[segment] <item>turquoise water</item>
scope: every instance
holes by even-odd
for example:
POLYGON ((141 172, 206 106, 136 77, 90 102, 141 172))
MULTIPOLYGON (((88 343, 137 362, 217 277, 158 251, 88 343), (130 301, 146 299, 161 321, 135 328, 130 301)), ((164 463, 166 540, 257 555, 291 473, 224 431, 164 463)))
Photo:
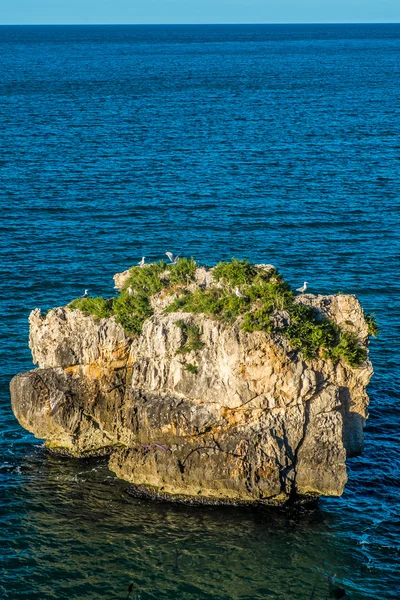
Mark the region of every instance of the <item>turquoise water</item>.
POLYGON ((124 599, 132 582, 134 599, 250 599, 309 600, 315 585, 314 600, 328 597, 325 574, 337 575, 354 599, 396 599, 400 598, 399 339, 400 328, 399 239, 399 91, 400 25, 324 26, 0 27, 1 294, 0 371, 0 553, 2 557, 0 596, 9 599, 124 599), (102 461, 81 462, 53 457, 13 419, 7 383, 15 373, 33 368, 27 343, 29 310, 63 305, 88 287, 93 294, 112 294, 112 275, 138 261, 144 253, 151 260, 162 258, 168 248, 209 264, 234 256, 275 264, 296 288, 306 279, 312 292, 356 292, 367 310, 376 312, 382 335, 370 345, 375 374, 370 387, 371 402, 364 456, 349 461, 349 482, 341 499, 322 499, 317 509, 293 513, 215 508, 186 508, 131 499, 124 483, 117 480, 102 461))

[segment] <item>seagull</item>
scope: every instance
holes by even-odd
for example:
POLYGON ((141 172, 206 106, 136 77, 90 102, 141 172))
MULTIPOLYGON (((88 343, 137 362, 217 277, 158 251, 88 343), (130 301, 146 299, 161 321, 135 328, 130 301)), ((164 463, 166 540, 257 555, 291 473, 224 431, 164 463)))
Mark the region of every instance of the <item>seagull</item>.
POLYGON ((172 264, 176 264, 178 259, 181 254, 181 253, 174 257, 174 256, 171 252, 167 251, 166 254, 172 264))
POLYGON ((141 267, 145 264, 145 256, 143 256, 140 262, 137 263, 138 266, 141 267))
POLYGON ((237 297, 241 298, 245 296, 240 292, 240 291, 238 287, 235 288, 235 293, 237 297))
POLYGON ((307 284, 309 283, 305 281, 303 286, 299 288, 298 288, 295 290, 303 294, 307 289, 307 284))
POLYGON ((87 289, 85 289, 84 294, 80 297, 84 299, 88 297, 89 290, 87 289))

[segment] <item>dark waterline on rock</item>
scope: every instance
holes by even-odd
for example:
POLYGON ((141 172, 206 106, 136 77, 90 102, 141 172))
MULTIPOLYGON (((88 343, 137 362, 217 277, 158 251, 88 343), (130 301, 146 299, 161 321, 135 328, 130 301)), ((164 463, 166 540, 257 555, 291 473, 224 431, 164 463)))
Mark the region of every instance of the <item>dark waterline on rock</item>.
POLYGON ((355 598, 398 598, 400 594, 400 563, 398 436, 400 422, 398 361, 400 322, 398 271, 399 241, 399 119, 397 74, 400 48, 400 25, 326 26, 0 27, 1 75, 0 79, 2 234, 0 238, 1 308, 1 527, 0 542, 4 568, 0 589, 3 598, 124 598, 131 582, 143 598, 309 598, 316 583, 315 599, 328 596, 324 573, 336 573, 355 598), (312 292, 356 292, 365 308, 376 312, 383 333, 370 349, 376 373, 370 386, 371 408, 364 455, 349 462, 349 481, 343 498, 322 500, 317 509, 288 513, 227 508, 185 508, 131 498, 126 484, 115 479, 100 459, 82 462, 54 457, 16 424, 9 407, 8 382, 14 374, 32 367, 27 341, 27 317, 31 308, 60 306, 90 287, 92 294, 112 294, 110 274, 130 266, 145 254, 150 259, 162 258, 166 249, 188 255, 209 264, 236 256, 275 264, 296 288, 308 279, 312 292))

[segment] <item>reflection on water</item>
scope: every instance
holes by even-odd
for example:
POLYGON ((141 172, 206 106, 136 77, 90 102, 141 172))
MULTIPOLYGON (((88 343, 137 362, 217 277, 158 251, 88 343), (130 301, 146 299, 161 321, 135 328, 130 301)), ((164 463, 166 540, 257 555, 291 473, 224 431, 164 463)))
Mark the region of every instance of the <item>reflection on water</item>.
POLYGON ((106 466, 104 459, 77 461, 55 456, 38 447, 13 472, 13 501, 9 505, 2 525, 18 527, 18 533, 7 553, 5 590, 8 576, 13 579, 15 568, 18 572, 18 581, 13 580, 13 593, 5 598, 26 598, 26 589, 35 590, 29 598, 122 598, 132 583, 135 597, 176 599, 213 598, 272 598, 290 600, 309 599, 315 586, 314 598, 327 598, 328 585, 325 574, 337 574, 349 590, 363 591, 363 580, 370 575, 356 556, 359 551, 345 532, 336 530, 336 517, 322 508, 289 512, 272 510, 202 507, 192 508, 132 499, 127 492, 128 485, 116 479, 106 466))

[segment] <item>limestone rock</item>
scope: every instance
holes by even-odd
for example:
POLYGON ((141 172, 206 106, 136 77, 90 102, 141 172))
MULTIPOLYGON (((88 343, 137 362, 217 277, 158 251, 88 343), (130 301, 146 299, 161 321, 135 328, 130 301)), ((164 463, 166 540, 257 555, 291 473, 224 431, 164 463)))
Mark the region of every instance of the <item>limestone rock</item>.
POLYGON ((129 277, 129 269, 125 271, 124 272, 115 274, 113 278, 114 279, 115 287, 116 288, 120 290, 123 288, 126 282, 129 277))
MULTIPOLYGON (((113 318, 97 320, 76 310, 57 308, 43 316, 38 308, 30 314, 30 348, 38 369, 18 375, 11 382, 13 410, 20 423, 54 450, 76 456, 110 454, 110 467, 119 476, 152 495, 191 502, 263 503, 282 504, 296 496, 341 495, 346 481, 346 456, 354 456, 363 450, 363 431, 368 401, 366 387, 372 374, 372 366, 368 360, 358 369, 326 359, 305 360, 282 339, 260 332, 247 333, 242 330, 239 319, 231 326, 201 315, 163 312, 174 297, 162 293, 152 299, 154 315, 146 321, 141 336, 131 338, 113 318), (176 321, 197 324, 204 347, 183 356, 178 352, 182 344, 182 332, 176 321), (188 371, 184 365, 188 362, 196 366, 196 373, 188 371)), ((296 300, 313 306, 349 331, 357 333, 363 343, 367 345, 367 327, 360 304, 354 296, 314 296, 306 294, 296 300)), ((192 286, 207 287, 215 285, 208 269, 198 269, 192 286)), ((126 273, 114 277, 119 288, 126 280, 126 273)))

